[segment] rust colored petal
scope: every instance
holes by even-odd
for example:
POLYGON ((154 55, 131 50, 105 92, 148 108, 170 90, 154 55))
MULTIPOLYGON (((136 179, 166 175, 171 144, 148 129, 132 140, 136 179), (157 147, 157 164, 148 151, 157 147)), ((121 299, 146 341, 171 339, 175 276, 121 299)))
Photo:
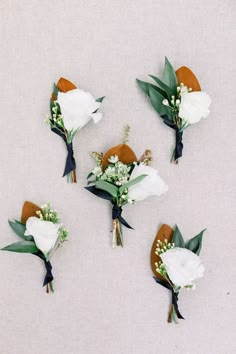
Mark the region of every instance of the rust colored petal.
POLYGON ((197 78, 194 74, 188 67, 183 66, 177 70, 176 73, 179 85, 181 83, 182 83, 189 88, 192 88, 192 91, 201 91, 201 88, 199 82, 197 78))
POLYGON ((120 161, 124 163, 125 164, 129 164, 133 162, 137 162, 137 158, 135 154, 131 148, 126 144, 119 144, 121 145, 117 145, 109 149, 105 154, 102 160, 102 167, 103 171, 104 169, 109 163, 108 159, 111 156, 117 155, 120 161))
MULTIPOLYGON (((69 91, 77 88, 73 83, 68 80, 64 78, 60 78, 57 84, 57 86, 59 90, 60 91, 65 93, 69 91)), ((52 93, 52 99, 54 102, 55 98, 54 93, 52 93)))
POLYGON ((23 206, 22 211, 21 218, 21 222, 25 224, 28 218, 34 216, 38 217, 36 213, 36 211, 41 211, 41 208, 35 204, 28 201, 26 201, 23 206))
POLYGON ((156 271, 156 268, 155 263, 161 261, 161 258, 157 255, 156 255, 155 251, 157 247, 157 242, 159 239, 162 243, 166 238, 170 243, 172 240, 173 234, 174 232, 172 228, 168 225, 167 224, 163 224, 157 233, 157 234, 152 245, 152 247, 150 257, 151 268, 155 276, 161 279, 163 279, 161 275, 156 271))

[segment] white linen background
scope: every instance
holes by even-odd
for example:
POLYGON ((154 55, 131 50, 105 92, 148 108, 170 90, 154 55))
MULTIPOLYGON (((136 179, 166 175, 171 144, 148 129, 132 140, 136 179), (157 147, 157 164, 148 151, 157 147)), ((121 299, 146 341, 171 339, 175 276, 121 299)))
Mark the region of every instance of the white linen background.
POLYGON ((236 174, 235 91, 236 57, 235 42, 236 28, 235 24, 236 6, 234 1, 198 0, 159 1, 155 0, 103 0, 97 1, 67 0, 1 0, 1 55, 0 59, 1 87, 0 189, 1 193, 0 242, 1 247, 18 240, 8 225, 7 218, 19 218, 23 201, 29 200, 39 204, 49 201, 60 212, 62 220, 70 231, 69 240, 52 260, 55 283, 55 295, 47 295, 42 287, 44 267, 35 256, 0 252, 1 285, 0 306, 0 354, 7 354, 112 354, 183 354, 234 354, 236 349, 234 345, 235 321, 235 184, 236 174), (97 198, 85 190, 86 178, 94 163, 88 153, 94 150, 103 151, 120 142, 127 122, 131 125, 130 144, 139 157, 147 147, 153 151, 154 158, 153 165, 169 185, 169 192, 159 198, 152 198, 125 208, 124 216, 136 231, 124 229, 124 248, 111 249, 111 209, 109 203, 97 198), (161 75, 165 54, 176 68, 186 64, 196 73, 204 90, 213 98, 210 117, 184 131, 184 153, 178 166, 169 163, 174 141, 174 132, 163 123, 135 82, 135 78, 148 80, 148 74, 161 75), (180 309, 186 319, 177 325, 166 323, 171 294, 153 281, 149 263, 150 249, 157 230, 162 223, 178 224, 186 239, 206 228, 201 256, 206 267, 205 278, 198 281, 196 292, 182 292, 179 303, 180 309), (49 100, 53 83, 62 76, 68 78, 80 87, 91 92, 95 97, 106 96, 101 108, 105 118, 97 125, 89 124, 75 138, 74 147, 77 164, 78 184, 70 185, 61 177, 67 152, 62 140, 42 123, 49 110, 49 100))

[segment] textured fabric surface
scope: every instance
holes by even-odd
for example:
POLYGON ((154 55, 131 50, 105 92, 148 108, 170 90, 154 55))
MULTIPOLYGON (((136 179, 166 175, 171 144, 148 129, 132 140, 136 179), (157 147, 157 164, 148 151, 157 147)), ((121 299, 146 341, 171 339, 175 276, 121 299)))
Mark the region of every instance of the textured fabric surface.
POLYGON ((173 354, 232 354, 236 352, 234 344, 235 322, 235 190, 236 168, 235 89, 236 59, 235 42, 236 28, 235 24, 236 6, 234 0, 180 0, 176 1, 144 0, 50 0, 1 0, 0 66, 1 80, 0 196, 1 200, 0 246, 14 242, 16 237, 8 226, 7 218, 20 218, 22 203, 27 199, 39 204, 49 201, 60 212, 62 220, 70 231, 70 239, 53 259, 55 282, 55 294, 49 297, 41 287, 44 274, 43 263, 31 255, 0 253, 1 285, 0 308, 0 354, 153 354, 160 353, 173 354), (124 229, 125 248, 111 249, 111 209, 109 204, 84 190, 87 175, 94 163, 88 152, 93 150, 102 151, 120 142, 126 122, 132 126, 130 144, 139 157, 147 147, 155 154, 153 163, 169 186, 169 192, 159 198, 152 198, 125 208, 123 215, 136 231, 124 229), (174 131, 163 124, 135 82, 135 78, 147 79, 147 74, 160 75, 166 54, 175 67, 188 66, 196 73, 204 90, 210 94, 213 102, 210 117, 184 132, 184 154, 178 166, 169 163, 174 141, 174 131), (149 263, 151 246, 157 230, 162 223, 178 224, 186 239, 195 235, 203 228, 207 227, 201 256, 206 267, 206 277, 198 281, 196 292, 182 292, 178 305, 186 320, 176 325, 166 323, 171 294, 153 281, 149 263), (105 118, 97 125, 88 124, 73 141, 78 168, 78 185, 68 185, 62 177, 66 155, 65 143, 42 123, 49 110, 49 99, 53 83, 62 75, 97 97, 107 95, 101 108, 105 118))

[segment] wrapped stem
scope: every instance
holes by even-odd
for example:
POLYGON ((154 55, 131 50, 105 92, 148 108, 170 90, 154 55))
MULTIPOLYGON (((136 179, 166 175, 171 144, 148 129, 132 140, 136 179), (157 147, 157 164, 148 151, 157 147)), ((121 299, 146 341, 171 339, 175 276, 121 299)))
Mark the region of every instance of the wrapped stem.
POLYGON ((123 242, 122 229, 120 221, 117 219, 113 219, 112 225, 113 223, 113 227, 112 236, 113 234, 112 241, 112 247, 115 248, 117 246, 122 246, 123 248, 123 242))
POLYGON ((77 183, 76 172, 76 170, 74 170, 72 171, 67 174, 67 182, 70 183, 77 183))

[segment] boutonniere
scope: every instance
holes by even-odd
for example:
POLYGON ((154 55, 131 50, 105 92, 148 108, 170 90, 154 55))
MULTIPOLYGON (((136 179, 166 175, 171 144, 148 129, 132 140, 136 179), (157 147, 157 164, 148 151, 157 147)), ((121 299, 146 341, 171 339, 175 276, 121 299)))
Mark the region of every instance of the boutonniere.
POLYGON ((52 266, 50 261, 55 252, 60 248, 68 236, 68 230, 61 225, 58 214, 56 210, 51 209, 50 204, 46 204, 40 207, 28 201, 24 203, 22 211, 21 220, 8 221, 10 226, 17 236, 21 237, 21 241, 8 245, 0 250, 22 253, 30 253, 42 259, 46 270, 46 274, 44 278, 43 286, 46 286, 47 293, 54 291, 53 284, 52 266))
POLYGON ((199 256, 202 245, 202 238, 205 230, 201 231, 198 235, 185 242, 178 227, 176 226, 174 231, 169 225, 162 225, 156 236, 151 249, 151 267, 154 274, 154 281, 171 291, 171 304, 168 318, 168 322, 177 321, 177 319, 184 319, 179 310, 178 305, 178 298, 180 290, 184 288, 187 289, 195 289, 195 285, 193 282, 197 279, 203 277, 204 273, 204 267, 199 256))
POLYGON ((87 124, 92 118, 95 124, 100 121, 103 115, 97 111, 99 109, 104 97, 102 97, 96 100, 90 93, 77 88, 74 84, 61 77, 57 84, 54 84, 54 88, 52 96, 50 100, 50 107, 51 115, 44 121, 50 125, 52 131, 61 137, 65 142, 67 150, 67 157, 63 177, 67 175, 67 182, 72 183, 76 183, 76 164, 73 151, 73 140, 77 132, 87 124))
POLYGON ((150 150, 146 150, 139 160, 133 151, 127 144, 128 141, 129 127, 127 127, 123 143, 110 148, 105 154, 95 152, 91 154, 95 159, 97 164, 88 176, 88 184, 91 186, 85 187, 88 191, 103 199, 110 201, 112 205, 112 223, 113 227, 112 238, 112 246, 123 246, 122 225, 128 228, 133 229, 122 216, 122 208, 128 203, 132 204, 153 195, 159 196, 168 190, 166 183, 160 177, 157 170, 149 166, 152 160, 152 158, 150 150))
POLYGON ((178 163, 178 159, 182 156, 183 145, 182 141, 184 129, 193 124, 199 122, 202 118, 206 118, 210 112, 209 107, 211 103, 211 99, 207 93, 202 91, 198 80, 191 70, 184 66, 180 68, 175 72, 170 62, 165 57, 165 65, 161 80, 155 76, 149 75, 154 81, 158 85, 154 85, 137 79, 138 84, 145 94, 148 96, 153 107, 163 120, 165 124, 175 130, 176 139, 175 148, 170 162, 178 163))

